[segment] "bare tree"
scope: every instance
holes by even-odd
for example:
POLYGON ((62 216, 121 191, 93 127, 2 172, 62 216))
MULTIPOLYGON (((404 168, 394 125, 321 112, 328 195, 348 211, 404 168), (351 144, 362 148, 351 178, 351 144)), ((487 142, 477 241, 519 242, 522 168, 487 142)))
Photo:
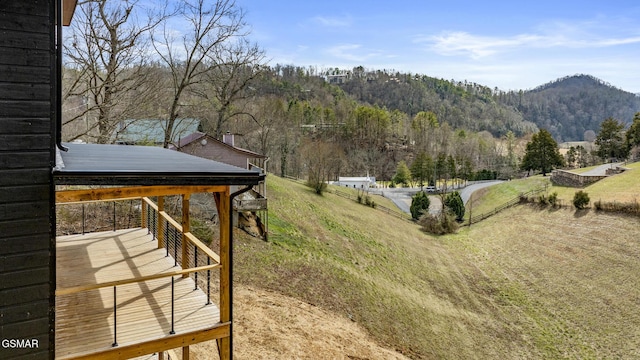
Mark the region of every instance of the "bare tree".
MULTIPOLYGON (((167 122, 164 143, 165 147, 169 145, 176 120, 185 112, 183 101, 186 97, 188 90, 194 90, 196 84, 202 86, 200 95, 207 93, 206 83, 215 81, 217 86, 225 91, 234 89, 219 98, 225 100, 221 103, 214 95, 207 95, 211 99, 219 102, 218 108, 225 110, 220 106, 227 106, 246 86, 247 82, 231 77, 229 84, 220 83, 217 77, 226 74, 235 75, 237 71, 245 71, 251 62, 261 60, 264 55, 254 46, 248 46, 244 39, 248 34, 243 12, 233 0, 217 0, 213 1, 197 0, 186 0, 179 3, 178 16, 183 22, 186 30, 177 35, 177 30, 166 25, 163 32, 152 36, 154 47, 162 60, 169 68, 171 75, 173 94, 167 114, 167 122)), ((230 79, 228 75, 224 79, 230 79)))
POLYGON ((65 44, 66 89, 63 100, 72 102, 75 106, 67 112, 64 124, 68 127, 83 123, 65 136, 70 140, 82 137, 94 139, 99 143, 107 143, 113 140, 114 132, 118 123, 123 120, 134 117, 138 114, 142 104, 157 94, 157 87, 149 74, 147 45, 149 32, 165 18, 165 14, 146 12, 145 19, 141 19, 145 10, 137 0, 114 1, 102 0, 87 0, 80 3, 73 23, 72 34, 65 44))
POLYGON ((203 126, 211 135, 217 138, 221 137, 229 121, 241 115, 247 115, 260 123, 240 102, 253 96, 250 86, 251 82, 263 72, 264 53, 257 45, 249 43, 245 38, 241 38, 234 42, 215 48, 208 57, 209 70, 204 75, 202 86, 195 87, 193 93, 204 99, 215 114, 214 118, 209 118, 203 126))

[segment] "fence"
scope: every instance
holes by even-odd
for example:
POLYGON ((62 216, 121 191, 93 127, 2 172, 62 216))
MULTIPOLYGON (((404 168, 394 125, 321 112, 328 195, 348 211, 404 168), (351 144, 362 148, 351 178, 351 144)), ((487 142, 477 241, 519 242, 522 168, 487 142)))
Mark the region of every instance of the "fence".
MULTIPOLYGON (((375 204, 374 208, 380 211, 382 211, 390 215, 404 220, 413 222, 409 215, 389 208, 378 204, 375 204)), ((337 189, 332 189, 327 186, 327 192, 358 202, 358 197, 346 192, 341 191, 337 189)), ((304 183, 304 180, 297 178, 285 175, 284 178, 297 182, 304 183)))
POLYGON ((537 194, 541 192, 546 191, 546 187, 536 189, 532 190, 525 193, 521 193, 518 197, 512 199, 488 212, 478 215, 469 218, 469 225, 479 222, 504 210, 508 208, 516 205, 520 203, 522 198, 531 196, 537 194))
MULTIPOLYGON (((382 211, 388 214, 396 217, 401 219, 413 222, 410 217, 406 214, 396 211, 384 206, 378 204, 374 204, 376 205, 372 207, 377 210, 382 211)), ((363 200, 358 201, 358 196, 355 196, 349 193, 341 191, 337 189, 327 189, 327 191, 338 196, 359 202, 363 200)), ((369 196, 368 194, 364 196, 369 196)))

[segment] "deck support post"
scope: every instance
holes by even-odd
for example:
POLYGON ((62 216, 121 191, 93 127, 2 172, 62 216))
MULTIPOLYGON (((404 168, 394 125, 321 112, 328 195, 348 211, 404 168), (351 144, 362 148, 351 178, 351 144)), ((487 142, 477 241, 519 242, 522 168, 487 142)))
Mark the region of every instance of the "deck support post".
MULTIPOLYGON (((225 191, 216 193, 216 202, 218 206, 218 210, 220 234, 220 262, 221 266, 220 271, 220 322, 227 322, 231 321, 231 288, 232 284, 231 273, 231 232, 231 212, 230 189, 228 186, 225 191)), ((226 337, 218 340, 220 359, 225 360, 231 359, 231 337, 226 337)))
POLYGON ((182 360, 189 360, 190 357, 189 346, 184 346, 182 349, 182 360))
POLYGON ((158 249, 162 249, 166 240, 165 238, 166 236, 166 230, 163 226, 163 224, 167 222, 161 220, 161 218, 160 213, 164 211, 164 200, 165 200, 163 196, 158 196, 158 204, 157 202, 158 210, 158 226, 157 243, 158 241, 157 247, 158 249))
MULTIPOLYGON (((185 233, 190 232, 190 219, 189 215, 190 201, 190 194, 182 194, 182 237, 181 242, 182 258, 181 265, 183 269, 189 268, 187 245, 188 240, 185 233)), ((184 278, 188 277, 188 274, 184 274, 183 277, 184 278)))
POLYGON ((140 199, 141 209, 141 223, 140 227, 142 228, 146 228, 147 208, 147 204, 144 200, 144 198, 142 198, 140 199))

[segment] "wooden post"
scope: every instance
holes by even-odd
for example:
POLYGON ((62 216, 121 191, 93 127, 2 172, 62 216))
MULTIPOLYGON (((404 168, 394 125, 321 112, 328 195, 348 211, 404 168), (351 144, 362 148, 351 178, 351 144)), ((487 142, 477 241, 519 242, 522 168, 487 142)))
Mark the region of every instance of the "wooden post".
POLYGON ((147 226, 147 204, 143 198, 141 198, 141 228, 146 228, 147 226))
MULTIPOLYGON (((227 186, 226 191, 219 193, 215 193, 218 207, 218 212, 220 231, 220 290, 220 322, 226 322, 231 321, 231 289, 232 283, 230 267, 230 256, 232 251, 230 241, 230 227, 232 219, 230 217, 231 206, 230 199, 230 190, 227 186)), ((226 360, 231 358, 231 337, 220 338, 218 342, 220 356, 221 360, 226 360)))
MULTIPOLYGON (((181 252, 182 258, 181 264, 183 269, 185 269, 189 267, 187 247, 188 238, 184 234, 190 231, 190 223, 189 210, 190 194, 183 194, 182 197, 182 230, 182 247, 181 245, 182 253, 181 252)), ((189 276, 188 274, 183 274, 183 279, 189 276)))
POLYGON ((164 197, 159 195, 158 200, 158 232, 157 237, 158 239, 157 248, 160 249, 164 248, 164 246, 166 239, 166 234, 168 229, 165 229, 163 225, 166 222, 161 219, 160 213, 164 211, 164 197))
POLYGON ((189 350, 189 346, 186 346, 182 348, 182 360, 189 360, 190 356, 189 350))

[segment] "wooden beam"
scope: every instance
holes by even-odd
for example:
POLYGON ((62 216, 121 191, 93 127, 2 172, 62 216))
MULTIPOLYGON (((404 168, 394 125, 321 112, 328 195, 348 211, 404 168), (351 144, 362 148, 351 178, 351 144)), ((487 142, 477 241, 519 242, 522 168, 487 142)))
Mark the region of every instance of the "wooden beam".
MULTIPOLYGON (((220 322, 231 322, 231 288, 232 284, 231 273, 231 259, 230 226, 232 220, 230 216, 231 207, 230 198, 230 190, 228 186, 225 193, 216 194, 220 231, 220 297, 220 322)), ((231 358, 231 344, 230 337, 218 340, 220 359, 226 360, 231 358)))
POLYGON ((146 228, 147 226, 147 215, 148 217, 147 210, 147 204, 145 201, 145 199, 141 199, 141 228, 146 228))
POLYGON ((56 203, 64 203, 82 201, 93 201, 109 199, 118 199, 136 197, 163 196, 197 193, 207 193, 224 192, 227 186, 214 185, 210 186, 144 186, 126 187, 104 188, 73 190, 66 190, 56 191, 56 203))
POLYGON ((93 353, 72 357, 61 358, 64 360, 99 360, 128 359, 142 356, 158 352, 191 345, 210 340, 222 338, 228 338, 230 335, 230 323, 222 323, 215 327, 209 329, 167 336, 163 338, 155 340, 137 344, 121 346, 93 353))
POLYGON ((78 0, 63 0, 63 25, 66 26, 70 26, 71 21, 76 7, 77 1, 78 0))
POLYGON ((197 267, 184 269, 182 270, 178 270, 139 277, 105 282, 94 284, 77 286, 65 288, 57 288, 54 295, 58 296, 64 295, 106 287, 119 286, 128 284, 142 282, 167 277, 181 275, 185 278, 190 273, 214 269, 220 267, 219 263, 197 267))
MULTIPOLYGON (((161 219, 159 216, 158 223, 157 246, 158 249, 162 249, 164 246, 166 240, 165 238, 165 234, 169 231, 162 225, 166 223, 166 221, 161 221, 161 219)), ((159 195, 158 200, 158 214, 160 214, 165 211, 164 210, 164 197, 159 195)))
POLYGON ((203 243, 196 237, 192 233, 188 232, 190 233, 185 233, 185 235, 189 240, 192 243, 202 251, 213 260, 217 263, 220 263, 220 256, 217 254, 203 243))

